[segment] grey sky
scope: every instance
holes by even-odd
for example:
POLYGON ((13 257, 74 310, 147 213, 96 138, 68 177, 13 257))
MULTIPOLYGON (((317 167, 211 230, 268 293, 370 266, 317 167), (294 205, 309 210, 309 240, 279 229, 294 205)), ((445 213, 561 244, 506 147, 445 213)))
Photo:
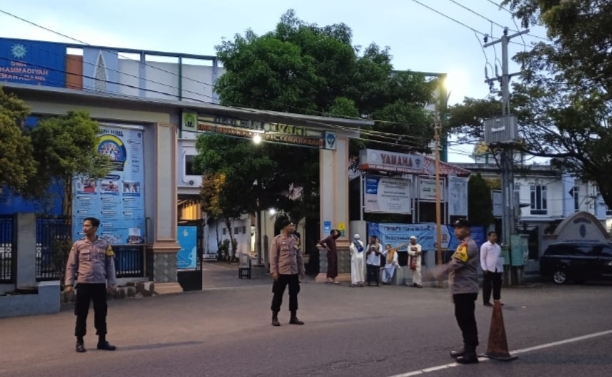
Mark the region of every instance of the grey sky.
MULTIPOLYGON (((23 0, 18 2, 1 2, 0 8, 36 23, 91 44, 120 47, 211 55, 215 53, 214 47, 224 37, 229 38, 250 28, 260 35, 272 29, 286 10, 293 7, 300 19, 321 25, 344 22, 352 28, 355 45, 367 45, 372 42, 391 47, 395 69, 449 73, 450 104, 461 102, 465 96, 483 98, 488 94, 488 87, 484 82, 485 57, 474 32, 410 0, 260 0, 256 1, 242 0, 211 1, 207 0, 107 0, 103 2, 87 2, 80 0, 23 0)), ((0 13, 0 37, 69 42, 69 40, 0 13)), ((491 23, 447 0, 418 0, 421 2, 482 32, 491 34, 491 23)), ((465 6, 500 24, 516 29, 509 12, 499 9, 488 0, 455 0, 465 6)), ((452 146, 451 161, 472 161, 465 153, 471 151, 471 147, 452 146)), ((486 52, 490 63, 495 61, 494 48, 487 48, 486 52)), ((510 45, 510 56, 524 48, 519 45, 510 45)), ((529 33, 545 37, 544 29, 536 28, 529 33)), ((494 25, 492 35, 500 36, 503 31, 500 27, 494 25)), ((526 43, 537 42, 536 38, 525 36, 526 43)), ((497 56, 501 60, 501 50, 497 46, 497 56)), ((511 71, 516 71, 519 67, 512 63, 511 71)))

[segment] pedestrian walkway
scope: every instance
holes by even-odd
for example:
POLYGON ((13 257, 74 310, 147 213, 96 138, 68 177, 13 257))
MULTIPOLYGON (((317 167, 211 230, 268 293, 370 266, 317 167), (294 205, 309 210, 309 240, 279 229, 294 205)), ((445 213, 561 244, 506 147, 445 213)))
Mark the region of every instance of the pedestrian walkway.
POLYGON ((238 263, 216 262, 205 262, 203 265, 203 290, 210 289, 216 289, 242 287, 266 284, 271 284, 271 279, 268 270, 263 267, 252 267, 251 279, 244 278, 239 280, 238 273, 238 263))

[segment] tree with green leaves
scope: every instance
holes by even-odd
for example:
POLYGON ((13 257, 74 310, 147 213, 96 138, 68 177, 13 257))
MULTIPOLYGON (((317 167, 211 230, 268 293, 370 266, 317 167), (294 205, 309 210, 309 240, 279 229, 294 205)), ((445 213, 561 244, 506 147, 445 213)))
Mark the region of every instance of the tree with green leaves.
POLYGON ((38 163, 36 175, 29 183, 29 194, 39 197, 45 197, 52 185, 60 185, 64 194, 61 199, 62 205, 62 215, 67 216, 72 216, 73 179, 79 176, 85 176, 95 179, 104 178, 111 170, 111 163, 108 157, 98 154, 97 147, 99 140, 100 128, 98 123, 90 117, 87 112, 79 111, 71 111, 67 115, 42 119, 30 132, 31 141, 34 152, 34 157, 38 163))
POLYGON ((485 179, 478 172, 478 174, 470 176, 468 183, 468 207, 469 219, 472 224, 487 226, 495 222, 493 214, 493 206, 491 194, 491 189, 485 179))
MULTIPOLYGON (((612 208, 612 177, 609 173, 612 169, 612 137, 610 120, 612 116, 612 37, 612 2, 595 0, 508 0, 504 2, 524 26, 545 25, 550 42, 539 42, 528 51, 519 53, 513 59, 523 66, 519 82, 515 83, 510 101, 513 113, 518 116, 520 134, 523 141, 516 148, 530 155, 550 158, 554 167, 596 183, 606 204, 612 208)), ((479 100, 470 99, 452 109, 449 127, 463 136, 463 141, 482 139, 482 120, 487 117, 498 115, 501 108, 494 100, 479 100)))
POLYGON ((251 140, 244 140, 218 135, 204 135, 200 136, 195 144, 198 154, 195 159, 195 164, 203 176, 203 183, 201 189, 202 208, 208 215, 224 221, 230 236, 232 248, 232 255, 235 255, 236 247, 231 225, 232 219, 239 218, 243 213, 253 214, 270 204, 274 201, 274 192, 267 189, 267 183, 275 176, 276 164, 265 152, 265 144, 253 149, 251 140))
MULTIPOLYGON (((237 106, 285 112, 341 117, 378 119, 373 129, 363 129, 362 138, 368 140, 352 141, 350 150, 351 156, 357 156, 360 149, 367 147, 403 152, 424 151, 433 136, 433 121, 424 106, 432 101, 432 95, 436 82, 427 81, 426 77, 408 72, 394 72, 390 51, 373 43, 364 49, 352 44, 352 30, 345 24, 320 26, 301 21, 292 10, 284 14, 274 30, 258 36, 252 30, 224 41, 217 48, 218 56, 226 71, 216 84, 222 105, 237 106), (406 135, 401 137, 393 136, 387 133, 406 135)), ((265 180, 267 193, 272 192, 279 209, 292 214, 297 222, 304 217, 315 219, 319 216, 319 187, 318 150, 267 143, 264 148, 247 143, 248 148, 265 150, 275 167, 275 174, 265 180), (281 198, 296 191, 300 190, 299 199, 292 201, 281 198)), ((243 145, 232 141, 231 145, 207 143, 213 151, 228 147, 232 156, 234 148, 243 149, 243 145)), ((216 168, 225 169, 237 160, 229 159, 216 168)), ((217 140, 212 134, 199 137, 217 140)), ((245 172, 245 178, 252 178, 245 172)))
POLYGON ((8 187, 13 193, 23 193, 27 186, 27 183, 35 177, 37 169, 37 163, 33 156, 33 150, 29 136, 24 133, 23 124, 29 114, 29 109, 24 102, 20 100, 12 94, 6 94, 0 87, 0 194, 3 187, 8 187))

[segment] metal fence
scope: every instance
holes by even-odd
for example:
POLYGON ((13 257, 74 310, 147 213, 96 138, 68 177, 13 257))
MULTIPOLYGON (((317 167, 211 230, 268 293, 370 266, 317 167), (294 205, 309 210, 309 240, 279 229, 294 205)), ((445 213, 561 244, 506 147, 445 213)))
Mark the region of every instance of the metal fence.
POLYGON ((67 217, 47 216, 38 216, 36 222, 36 278, 38 281, 61 280, 67 260, 67 252, 59 246, 62 243, 72 241, 72 224, 71 219, 67 217))
POLYGON ((15 233, 16 229, 15 224, 15 215, 0 215, 0 283, 13 283, 15 278, 16 258, 17 254, 15 233))
POLYGON ((145 245, 112 245, 115 256, 115 262, 116 274, 118 278, 139 277, 145 277, 145 245))

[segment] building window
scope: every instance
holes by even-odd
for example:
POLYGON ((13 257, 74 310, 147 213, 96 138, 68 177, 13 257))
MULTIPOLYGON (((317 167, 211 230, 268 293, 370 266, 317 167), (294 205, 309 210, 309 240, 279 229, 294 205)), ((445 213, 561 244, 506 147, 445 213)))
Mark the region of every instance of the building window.
POLYGON ((195 163, 195 156, 193 155, 185 155, 184 161, 184 165, 185 175, 188 176, 197 176, 201 175, 201 174, 196 167, 194 161, 195 163))
POLYGON ((572 190, 572 194, 574 202, 574 208, 575 212, 579 212, 580 208, 579 191, 579 186, 574 186, 572 190))
POLYGON ((530 188, 531 194, 530 199, 530 203, 531 215, 547 215, 547 200, 546 191, 547 187, 544 185, 532 185, 530 188))

